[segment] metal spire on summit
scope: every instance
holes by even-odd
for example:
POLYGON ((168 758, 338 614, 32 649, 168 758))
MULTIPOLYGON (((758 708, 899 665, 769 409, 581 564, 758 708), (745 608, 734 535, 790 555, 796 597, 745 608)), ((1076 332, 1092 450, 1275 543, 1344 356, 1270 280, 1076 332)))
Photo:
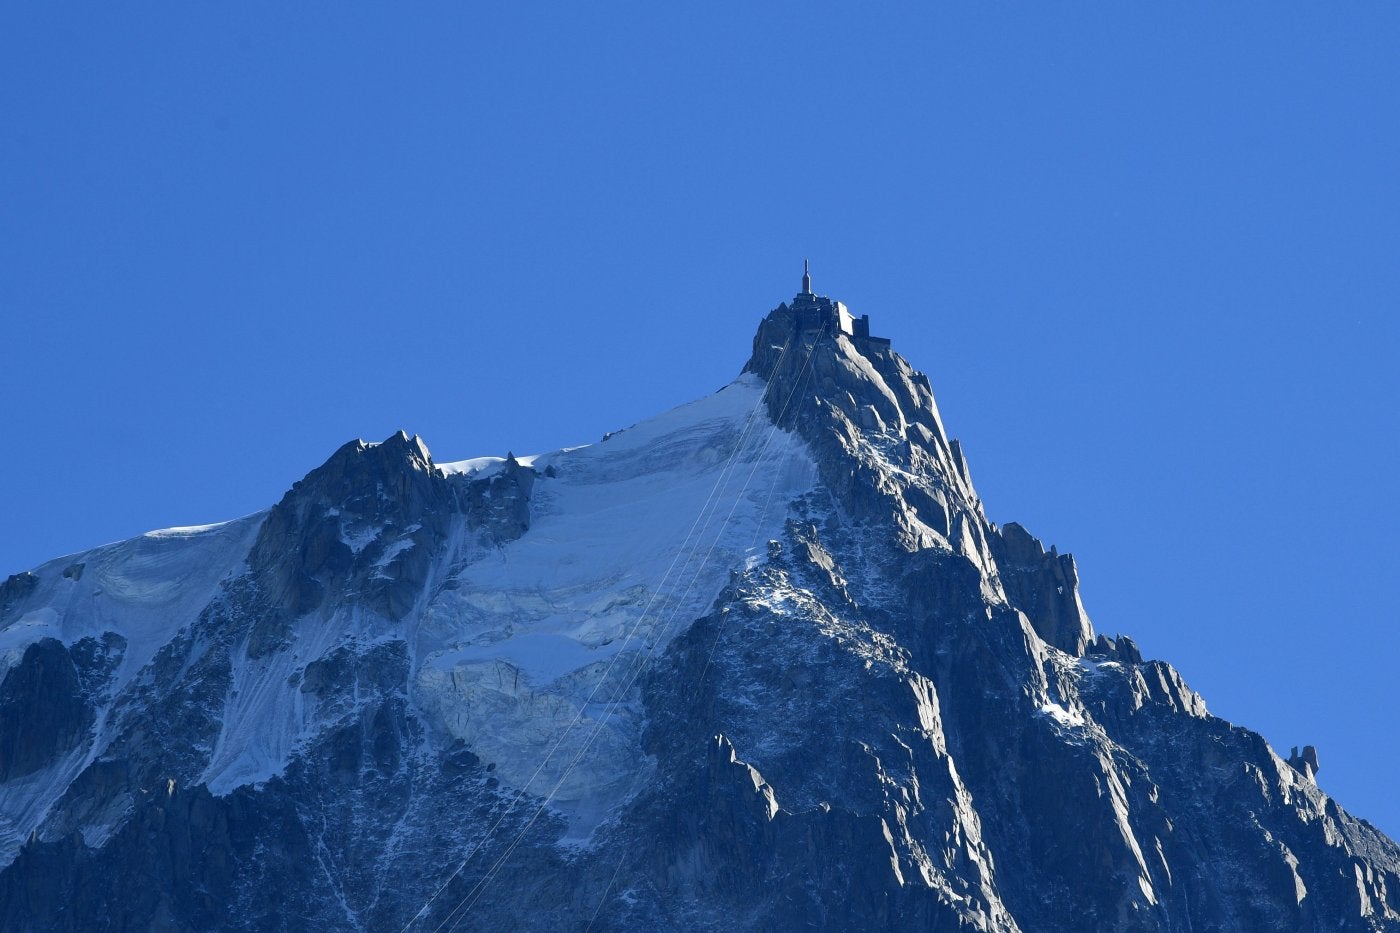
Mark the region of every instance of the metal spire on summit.
POLYGON ((870 335, 868 314, 855 317, 843 303, 824 296, 819 296, 813 293, 810 270, 810 260, 804 259, 801 291, 793 298, 790 308, 786 303, 774 310, 781 311, 790 316, 791 325, 797 334, 817 332, 834 335, 844 335, 857 342, 857 346, 867 350, 890 346, 889 339, 877 337, 870 335))

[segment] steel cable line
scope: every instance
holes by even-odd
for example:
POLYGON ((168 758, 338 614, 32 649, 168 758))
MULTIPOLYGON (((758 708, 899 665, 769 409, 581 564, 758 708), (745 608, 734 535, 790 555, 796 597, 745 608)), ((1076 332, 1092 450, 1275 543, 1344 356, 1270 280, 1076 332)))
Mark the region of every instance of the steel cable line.
MULTIPOLYGON (((468 912, 485 890, 504 861, 511 855, 586 754, 629 691, 663 637, 653 641, 633 672, 625 681, 620 691, 605 705, 604 714, 595 724, 593 731, 569 763, 535 812, 497 860, 465 897, 435 929, 436 933, 450 922, 449 932, 464 918, 454 917, 464 906, 468 912)), ((661 626, 663 633, 669 630, 670 624, 688 596, 706 563, 703 559, 696 567, 687 586, 679 599, 674 601, 670 614, 661 626)), ((717 506, 705 519, 701 531, 702 537, 719 511, 717 506)), ((681 576, 690 566, 696 552, 692 551, 682 567, 681 576)), ((731 455, 731 462, 745 448, 746 442, 737 446, 731 455)), ((722 478, 728 479, 728 468, 722 478)), ((718 534, 723 534, 723 523, 718 534)))
MULTIPOLYGON (((624 849, 611 876, 583 933, 590 933, 607 902, 610 893, 616 882, 628 852, 624 849)), ((759 521, 755 525, 754 535, 751 541, 750 550, 756 545, 757 539, 770 508, 780 476, 779 472, 775 471, 759 521)), ((720 629, 707 655, 706 663, 697 682, 696 696, 698 700, 698 691, 703 682, 719 642, 722 638, 724 626, 727 616, 720 620, 720 629)), ((640 787, 640 779, 634 785, 634 795, 640 787)), ((787 410, 785 404, 783 414, 787 410)), ((781 412, 778 421, 781 422, 781 412)))
MULTIPOLYGON (((720 619, 717 634, 707 654, 706 662, 696 684, 696 695, 698 699, 699 692, 712 661, 719 643, 722 638, 727 615, 720 619)), ((778 476, 775 474, 763 512, 765 518, 771 503, 772 497, 776 488, 778 476)), ((756 525, 754 536, 750 546, 751 550, 756 545, 759 531, 762 526, 762 520, 756 525)), ((810 371, 800 378, 798 386, 794 391, 798 391, 802 383, 810 376, 810 371)))
MULTIPOLYGON (((405 933, 418 921, 486 843, 523 798, 590 706, 616 664, 649 615, 652 607, 665 587, 681 556, 687 549, 698 527, 702 536, 713 516, 713 511, 702 527, 701 523, 742 450, 756 421, 755 416, 767 397, 769 387, 765 386, 764 390, 746 417, 735 446, 675 554, 640 615, 624 637, 623 645, 613 656, 591 692, 534 772, 494 823, 445 880, 403 927, 401 933, 405 933)), ((782 347, 775 369, 780 365, 793 342, 791 338, 782 347)), ((693 551, 681 568, 682 575, 694 556, 693 551)), ((434 932, 441 929, 441 922, 434 932)))
MULTIPOLYGON (((616 653, 569 725, 565 728, 535 771, 518 792, 507 808, 434 894, 404 927, 405 933, 412 924, 416 922, 485 844, 518 804, 574 728, 579 723, 629 643, 642 626, 671 576, 677 562, 686 549, 714 499, 716 492, 725 479, 735 457, 742 446, 754 422, 754 416, 763 401, 761 397, 749 414, 740 433, 740 438, 676 553, 636 622, 631 627, 624 638, 622 648, 616 653)), ((690 564, 688 557, 681 571, 690 564)), ((701 531, 708 527, 708 519, 701 531)))
MULTIPOLYGON (((655 654, 656 647, 666 639, 658 638, 651 645, 630 677, 611 702, 586 742, 572 760, 552 789, 508 847, 459 904, 435 929, 437 933, 451 920, 450 933, 472 908, 488 886, 497 871, 519 844, 592 745, 611 716, 655 654), (464 906, 465 910, 461 918, 453 918, 464 906)), ((680 601, 674 607, 663 629, 667 629, 711 555, 756 472, 761 459, 799 387, 805 379, 806 371, 824 334, 818 336, 809 349, 801 371, 778 416, 774 419, 759 455, 745 482, 680 601)))

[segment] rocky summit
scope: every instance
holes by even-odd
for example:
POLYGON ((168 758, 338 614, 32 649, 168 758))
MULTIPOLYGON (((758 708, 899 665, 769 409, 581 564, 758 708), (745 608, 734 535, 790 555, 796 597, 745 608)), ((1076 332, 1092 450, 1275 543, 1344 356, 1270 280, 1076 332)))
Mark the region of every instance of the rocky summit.
POLYGON ((46 564, 0 585, 0 922, 3 930, 632 931, 674 930, 1285 931, 1400 929, 1400 847, 1319 790, 1312 748, 1282 758, 1257 734, 1216 717, 1167 662, 1144 659, 1129 638, 1097 635, 1081 603, 1075 562, 1018 525, 989 522, 959 443, 947 436, 927 379, 841 304, 816 295, 804 290, 763 319, 741 374, 723 390, 577 449, 438 464, 417 437, 345 445, 264 512, 216 526, 163 530, 46 564))

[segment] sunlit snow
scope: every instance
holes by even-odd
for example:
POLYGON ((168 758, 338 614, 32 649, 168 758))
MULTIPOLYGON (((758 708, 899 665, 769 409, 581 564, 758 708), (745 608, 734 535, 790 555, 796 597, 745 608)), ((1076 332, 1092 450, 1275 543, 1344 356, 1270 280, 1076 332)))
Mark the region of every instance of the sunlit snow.
MULTIPOLYGON (((747 375, 718 393, 617 433, 603 443, 542 456, 557 476, 535 484, 530 533, 460 571, 456 583, 429 607, 420 633, 419 701, 487 761, 495 762, 502 780, 544 794, 556 785, 587 740, 594 744, 560 787, 555 802, 567 808, 587 798, 605 803, 628 789, 620 785, 611 796, 599 783, 631 781, 631 773, 616 761, 637 759, 640 724, 633 704, 608 705, 648 650, 657 649, 709 608, 733 571, 741 569, 781 532, 789 500, 815 483, 815 467, 802 441, 773 427, 759 401, 765 383, 747 375), (539 767, 557 741, 562 744, 547 765, 539 767)), ((595 814, 575 813, 582 832, 595 814)))

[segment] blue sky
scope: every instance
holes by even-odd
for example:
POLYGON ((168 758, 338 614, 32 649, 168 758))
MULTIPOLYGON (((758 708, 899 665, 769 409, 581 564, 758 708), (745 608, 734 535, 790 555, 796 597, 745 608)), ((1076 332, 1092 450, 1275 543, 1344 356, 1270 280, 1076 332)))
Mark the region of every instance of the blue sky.
POLYGON ((159 526, 217 521, 264 508, 343 441, 408 429, 444 460, 579 444, 726 383, 744 362, 757 320, 797 288, 803 256, 811 256, 816 290, 846 301, 930 377, 950 431, 963 440, 992 519, 1019 522, 1079 559, 1086 603, 1100 630, 1134 634, 1147 654, 1173 661, 1217 713, 1259 730, 1278 748, 1316 743, 1323 786, 1354 812, 1398 834, 1400 585, 1393 555, 1400 388, 1400 6, 1376 4, 978 5, 703 5, 414 5, 249 5, 6 6, 0 14, 0 401, 0 574, 159 526))

